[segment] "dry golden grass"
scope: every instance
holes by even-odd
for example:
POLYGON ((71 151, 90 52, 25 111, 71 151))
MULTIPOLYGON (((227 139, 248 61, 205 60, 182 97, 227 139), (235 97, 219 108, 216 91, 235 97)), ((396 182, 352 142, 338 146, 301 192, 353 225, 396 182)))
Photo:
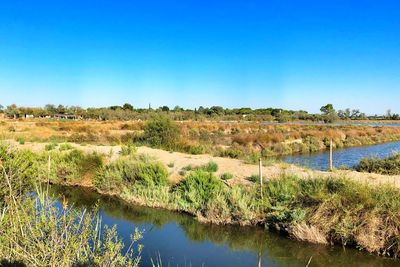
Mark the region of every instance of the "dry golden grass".
MULTIPOLYGON (((303 125, 299 124, 277 125, 265 125, 253 122, 243 123, 233 123, 198 121, 183 121, 177 123, 182 133, 182 151, 189 152, 191 147, 202 147, 201 151, 218 155, 222 155, 221 150, 232 148, 241 150, 241 155, 258 152, 261 146, 268 150, 268 155, 276 155, 323 150, 327 145, 327 139, 333 138, 335 147, 345 147, 372 144, 390 141, 400 140, 400 127, 378 127, 343 125, 303 125)), ((32 120, 4 120, 0 122, 0 139, 22 139, 33 142, 70 142, 103 145, 112 145, 121 144, 138 136, 142 133, 145 121, 63 121, 40 119, 32 120)))
POLYGON ((320 231, 317 227, 308 225, 305 223, 299 223, 301 224, 296 224, 291 226, 289 229, 289 234, 294 238, 297 240, 304 241, 311 243, 320 244, 328 244, 328 242, 326 238, 326 235, 320 231))

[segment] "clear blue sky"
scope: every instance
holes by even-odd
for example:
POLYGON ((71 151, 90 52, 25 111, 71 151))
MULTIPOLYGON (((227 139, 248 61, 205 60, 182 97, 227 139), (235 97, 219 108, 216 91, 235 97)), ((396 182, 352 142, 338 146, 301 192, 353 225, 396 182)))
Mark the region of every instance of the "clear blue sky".
POLYGON ((13 0, 0 2, 0 104, 7 105, 13 103, 32 106, 42 106, 48 103, 86 106, 105 106, 129 102, 138 107, 167 105, 189 107, 219 105, 230 107, 278 107, 318 111, 321 105, 332 102, 336 108, 358 108, 370 114, 383 113, 389 108, 400 113, 400 1, 339 0, 291 1, 285 0, 265 1, 190 1, 122 0, 104 1, 13 0))

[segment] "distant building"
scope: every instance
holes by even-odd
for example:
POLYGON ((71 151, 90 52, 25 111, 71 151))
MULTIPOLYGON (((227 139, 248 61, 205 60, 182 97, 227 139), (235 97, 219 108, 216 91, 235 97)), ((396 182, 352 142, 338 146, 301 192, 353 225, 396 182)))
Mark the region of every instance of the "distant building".
POLYGON ((83 118, 80 116, 75 115, 71 114, 55 114, 54 117, 55 119, 59 119, 74 120, 78 120, 83 118))
POLYGON ((34 118, 34 115, 30 114, 25 114, 25 116, 23 116, 27 119, 32 118, 34 118))

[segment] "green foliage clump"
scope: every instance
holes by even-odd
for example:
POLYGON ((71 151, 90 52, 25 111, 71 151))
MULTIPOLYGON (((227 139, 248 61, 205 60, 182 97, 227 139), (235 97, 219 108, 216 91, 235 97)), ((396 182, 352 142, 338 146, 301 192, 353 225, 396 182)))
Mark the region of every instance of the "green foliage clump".
POLYGON ((212 161, 211 161, 206 164, 198 166, 194 166, 191 164, 184 166, 181 171, 184 175, 187 172, 192 171, 199 170, 212 173, 213 172, 217 172, 218 170, 218 164, 212 161))
POLYGON ((375 173, 391 175, 399 175, 400 173, 400 154, 393 154, 393 155, 385 159, 378 159, 377 157, 369 158, 365 158, 360 161, 355 167, 356 170, 360 172, 364 172, 375 173))
POLYGON ((260 176, 258 174, 255 174, 251 175, 251 176, 247 178, 247 180, 252 182, 255 183, 259 183, 260 181, 260 176))
POLYGON ((175 190, 183 201, 183 206, 190 210, 203 210, 209 202, 213 201, 218 193, 222 192, 224 186, 221 180, 220 180, 210 173, 202 170, 198 170, 188 175, 182 182, 181 182, 176 186, 175 190))
POLYGON ((58 145, 58 144, 53 142, 45 145, 45 150, 48 151, 54 150, 58 145))
POLYGON ((129 182, 137 182, 149 186, 153 186, 168 185, 168 172, 162 164, 158 162, 151 162, 147 163, 143 162, 138 162, 132 165, 128 165, 125 171, 125 179, 129 182))
POLYGON ((185 149, 189 154, 196 155, 204 154, 206 150, 205 150, 204 146, 198 145, 196 146, 189 146, 185 149))
POLYGON ((233 174, 229 173, 224 173, 221 175, 221 179, 227 181, 225 180, 229 180, 233 178, 234 177, 233 174))
POLYGON ((25 143, 25 138, 23 137, 17 137, 16 141, 21 145, 24 145, 25 143))
POLYGON ((133 155, 137 152, 137 148, 132 142, 128 142, 127 144, 122 146, 121 148, 121 152, 120 152, 122 156, 126 156, 133 155))
POLYGON ((119 266, 139 266, 142 246, 138 244, 138 249, 134 249, 135 245, 141 238, 141 233, 135 230, 131 240, 131 246, 124 252, 124 244, 117 234, 115 227, 102 226, 100 217, 95 213, 69 209, 67 202, 63 203, 62 210, 56 208, 54 204, 39 188, 34 198, 18 196, 11 192, 12 198, 1 203, 4 207, 0 221, 0 241, 1 245, 0 256, 3 264, 15 266, 119 266))
POLYGON ((101 188, 99 189, 116 190, 121 189, 121 185, 125 185, 131 187, 135 184, 139 184, 147 186, 163 186, 168 184, 168 172, 162 164, 157 162, 149 162, 137 161, 133 159, 120 159, 108 165, 100 171, 97 174, 94 180, 96 187, 101 188))
POLYGON ((16 191, 21 194, 31 189, 33 183, 37 177, 37 170, 35 167, 35 162, 36 158, 35 154, 30 151, 26 150, 16 150, 4 145, 0 145, 0 207, 2 201, 5 196, 9 194, 9 189, 12 185, 16 191))
POLYGON ((180 130, 176 123, 169 118, 163 115, 159 115, 154 117, 147 122, 144 128, 144 133, 143 137, 144 141, 154 147, 164 148, 169 150, 170 149, 176 149, 180 142, 180 130))
POLYGON ((73 146, 71 144, 67 143, 62 143, 64 144, 60 144, 59 149, 61 151, 65 151, 73 149, 73 146))

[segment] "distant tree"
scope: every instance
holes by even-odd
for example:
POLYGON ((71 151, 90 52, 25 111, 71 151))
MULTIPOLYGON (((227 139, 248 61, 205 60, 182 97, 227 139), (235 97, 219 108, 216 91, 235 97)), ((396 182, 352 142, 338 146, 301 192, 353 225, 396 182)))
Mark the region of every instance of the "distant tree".
POLYGON ((4 106, 0 104, 0 112, 3 112, 4 108, 4 106))
POLYGON ((328 104, 326 105, 321 107, 320 110, 324 115, 329 115, 335 112, 335 110, 332 104, 328 104))
POLYGON ((111 110, 115 110, 122 109, 122 107, 121 106, 113 105, 115 106, 110 106, 109 109, 111 110))
POLYGON ((56 111, 57 109, 57 113, 61 114, 65 114, 66 112, 66 107, 64 107, 64 106, 60 104, 57 108, 56 111))
POLYGON ((6 116, 11 118, 15 118, 19 117, 19 116, 21 113, 20 109, 18 108, 16 104, 12 104, 12 105, 6 107, 5 112, 6 116))
POLYGON ((45 105, 44 109, 45 109, 47 114, 49 115, 53 115, 57 113, 57 110, 55 106, 51 104, 46 104, 48 105, 45 105))
POLYGON ((182 109, 181 107, 177 105, 177 106, 174 107, 173 111, 176 112, 183 111, 183 107, 182 109))
POLYGON ((391 119, 392 116, 391 109, 388 109, 386 112, 386 116, 384 116, 388 119, 391 119))
POLYGON ((351 117, 353 119, 357 119, 361 117, 362 114, 359 109, 353 109, 351 112, 350 118, 351 117))
POLYGON ((224 115, 224 111, 223 107, 219 106, 214 106, 210 107, 209 111, 209 115, 224 115))
POLYGON ((400 115, 398 114, 393 114, 391 118, 393 120, 399 120, 400 119, 400 115))
POLYGON ((170 110, 168 106, 162 106, 161 109, 162 111, 167 112, 170 110))
POLYGON ((129 104, 130 103, 126 103, 121 107, 125 110, 133 111, 134 109, 133 105, 129 104))
POLYGON ((332 104, 328 104, 326 105, 321 107, 320 110, 323 114, 324 115, 323 118, 325 122, 332 122, 336 120, 338 116, 332 104))

